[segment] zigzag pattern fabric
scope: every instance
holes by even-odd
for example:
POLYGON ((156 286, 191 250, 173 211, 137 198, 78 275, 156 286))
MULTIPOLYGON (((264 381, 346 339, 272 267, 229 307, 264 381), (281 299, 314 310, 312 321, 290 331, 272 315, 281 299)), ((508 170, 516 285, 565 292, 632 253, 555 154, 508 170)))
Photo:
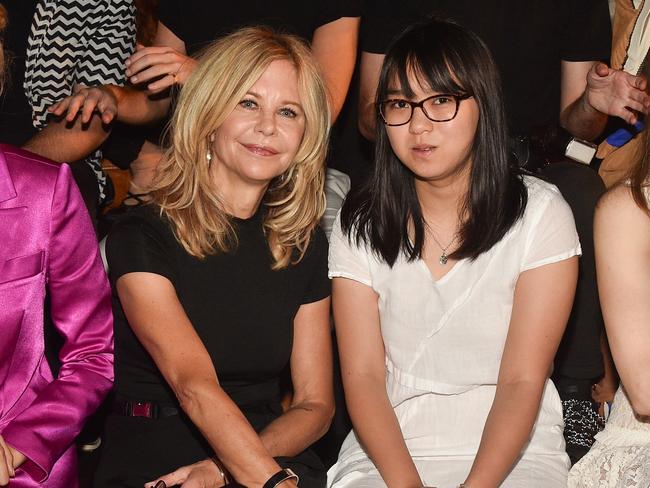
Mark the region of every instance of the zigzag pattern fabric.
MULTIPOLYGON (((135 7, 132 0, 40 0, 36 8, 28 44, 24 88, 32 107, 34 127, 40 129, 47 125, 47 108, 59 100, 71 94, 76 84, 91 85, 111 84, 123 85, 125 81, 124 62, 134 50, 136 30, 135 17, 135 7)), ((105 199, 106 176, 101 169, 101 150, 86 159, 97 175, 100 186, 100 201, 105 199)))

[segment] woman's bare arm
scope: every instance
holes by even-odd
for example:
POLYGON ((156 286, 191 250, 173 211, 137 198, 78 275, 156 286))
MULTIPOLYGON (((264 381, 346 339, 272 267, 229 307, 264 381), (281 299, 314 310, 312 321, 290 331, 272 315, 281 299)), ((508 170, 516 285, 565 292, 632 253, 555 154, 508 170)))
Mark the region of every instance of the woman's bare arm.
POLYGON ((554 357, 564 331, 573 304, 578 272, 578 257, 573 257, 566 260, 525 271, 520 276, 516 284, 512 314, 498 378, 495 398, 486 422, 478 452, 466 482, 470 488, 496 488, 501 484, 529 438, 538 412, 545 383, 550 374, 554 357))
POLYGON ((368 286, 346 278, 333 278, 333 292, 334 314, 346 402, 356 435, 389 488, 413 488, 422 486, 422 482, 405 443, 400 427, 388 397, 386 389, 385 364, 385 352, 380 327, 377 294, 368 286))
POLYGON ((620 186, 605 195, 599 203, 596 211, 594 224, 595 250, 599 295, 611 351, 623 385, 634 409, 640 415, 650 415, 650 216, 636 205, 628 187, 620 186))
POLYGON ((271 456, 296 456, 324 435, 330 424, 334 411, 332 380, 332 359, 330 327, 329 322, 330 298, 319 301, 301 306, 294 320, 294 336, 291 360, 291 373, 293 389, 292 401, 288 410, 264 429, 260 434, 262 442, 271 456))

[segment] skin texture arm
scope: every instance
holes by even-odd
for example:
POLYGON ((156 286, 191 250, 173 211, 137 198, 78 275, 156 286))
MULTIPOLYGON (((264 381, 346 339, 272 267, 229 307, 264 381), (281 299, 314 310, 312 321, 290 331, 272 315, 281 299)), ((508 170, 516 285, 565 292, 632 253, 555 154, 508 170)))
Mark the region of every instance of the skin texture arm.
POLYGON ((362 445, 374 463, 389 488, 413 488, 422 486, 422 482, 404 441, 403 436, 386 391, 385 366, 385 352, 379 324, 378 296, 370 287, 355 281, 344 278, 333 278, 333 291, 334 315, 341 363, 341 369, 347 407, 356 433, 362 445))
POLYGON ((574 257, 566 260, 532 269, 521 273, 516 286, 512 314, 498 378, 495 398, 486 422, 478 452, 466 483, 471 488, 493 488, 499 486, 511 468, 529 437, 538 412, 545 383, 550 373, 553 360, 571 310, 577 280, 578 258, 574 257))
POLYGON ((592 140, 602 133, 609 115, 617 116, 631 124, 637 121, 638 113, 647 113, 650 106, 650 98, 645 92, 647 83, 645 78, 631 75, 620 70, 614 70, 601 63, 590 61, 576 62, 562 61, 561 74, 560 125, 576 137, 587 140, 592 140))
POLYGON ((99 116, 91 116, 86 124, 79 118, 70 123, 65 120, 53 120, 43 129, 26 142, 23 148, 37 154, 57 162, 73 162, 85 158, 103 143, 109 135, 109 130, 103 123, 99 116))
POLYGON ((376 93, 382 64, 385 56, 381 54, 362 52, 361 56, 360 73, 359 113, 358 126, 359 130, 364 137, 369 140, 374 141, 375 137, 376 114, 375 101, 376 93))
POLYGON ((330 98, 332 123, 336 120, 346 99, 356 60, 358 36, 360 17, 343 17, 318 27, 314 32, 311 45, 313 54, 323 73, 330 98))
POLYGON ((634 409, 640 415, 650 415, 650 314, 650 238, 650 217, 635 204, 628 188, 620 185, 603 197, 596 210, 594 225, 594 233, 598 286, 605 324, 611 350, 619 375, 634 409))

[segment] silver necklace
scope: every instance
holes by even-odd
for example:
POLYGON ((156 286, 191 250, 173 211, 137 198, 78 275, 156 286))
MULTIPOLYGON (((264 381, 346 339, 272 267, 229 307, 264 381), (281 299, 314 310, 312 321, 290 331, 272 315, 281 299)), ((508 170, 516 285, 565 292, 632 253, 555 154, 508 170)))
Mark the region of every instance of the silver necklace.
POLYGON ((452 244, 456 241, 457 235, 457 231, 453 236, 451 241, 447 245, 443 247, 437 239, 431 229, 429 229, 429 233, 437 245, 438 245, 442 252, 439 257, 439 261, 440 265, 446 265, 448 261, 447 249, 449 249, 452 244))

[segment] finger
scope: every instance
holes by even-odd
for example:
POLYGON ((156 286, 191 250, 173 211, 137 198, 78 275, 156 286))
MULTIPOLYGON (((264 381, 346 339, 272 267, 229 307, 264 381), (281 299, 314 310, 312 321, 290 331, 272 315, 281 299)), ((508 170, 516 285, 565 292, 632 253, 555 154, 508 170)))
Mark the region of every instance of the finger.
POLYGON ((168 75, 173 75, 176 71, 177 67, 173 64, 158 64, 150 67, 130 78, 130 81, 135 84, 152 82, 153 81, 157 81, 156 78, 168 75))
POLYGON ((605 77, 609 75, 610 73, 610 68, 604 63, 600 62, 595 64, 594 71, 597 75, 601 77, 605 77))
POLYGON ((174 72, 178 70, 182 62, 178 57, 178 56, 172 53, 162 53, 160 54, 151 54, 138 60, 131 65, 127 71, 130 78, 137 75, 140 79, 139 82, 147 81, 141 77, 147 69, 151 69, 162 66, 164 73, 174 72))
POLYGON ((97 108, 101 115, 102 122, 105 124, 109 124, 113 120, 117 113, 115 108, 113 104, 108 102, 104 97, 98 102, 97 108))
POLYGON ((7 460, 4 448, 0 448, 0 486, 5 486, 8 484, 10 477, 10 472, 8 468, 7 460))
POLYGON ((67 98, 54 104, 48 108, 48 111, 58 116, 62 114, 64 112, 68 105, 68 100, 67 98))
POLYGON ((166 55, 176 53, 173 49, 166 47, 147 47, 137 51, 129 57, 125 63, 128 68, 126 71, 131 75, 150 65, 166 61, 159 59, 166 55))
POLYGON ((633 86, 638 89, 644 91, 646 90, 648 85, 647 83, 647 79, 643 76, 635 76, 633 82, 633 86))
POLYGON ((83 95, 76 95, 70 99, 66 118, 67 121, 70 122, 74 121, 79 111, 83 106, 86 97, 83 95))
POLYGON ((6 462, 7 469, 10 477, 15 477, 15 471, 13 465, 14 461, 13 458, 13 454, 11 450, 6 443, 0 435, 0 447, 3 451, 6 462))
POLYGON ((154 82, 147 85, 147 90, 149 94, 154 94, 159 93, 163 91, 176 84, 176 78, 172 75, 168 75, 154 82))
POLYGON ((153 488, 159 481, 163 481, 169 487, 179 485, 185 482, 187 478, 191 471, 191 468, 187 466, 184 466, 172 472, 160 477, 154 481, 145 484, 145 487, 149 488, 153 488))

